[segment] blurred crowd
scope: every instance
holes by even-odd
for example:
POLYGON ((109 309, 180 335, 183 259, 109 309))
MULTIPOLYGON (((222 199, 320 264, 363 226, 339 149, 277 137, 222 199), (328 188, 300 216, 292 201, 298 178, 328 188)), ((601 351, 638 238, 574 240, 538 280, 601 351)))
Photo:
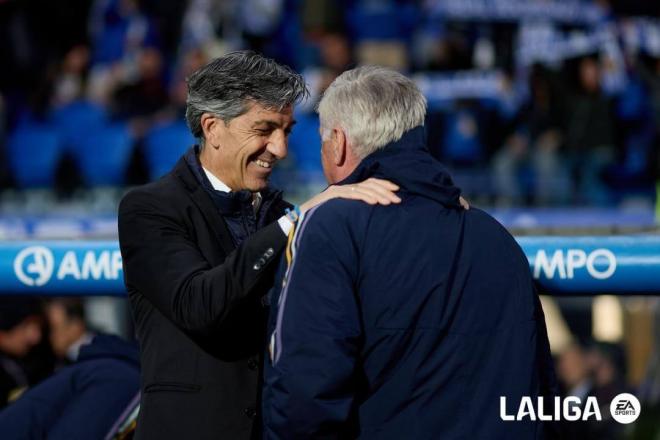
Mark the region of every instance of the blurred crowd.
POLYGON ((139 364, 136 344, 90 328, 87 324, 83 302, 76 298, 57 298, 41 301, 31 297, 5 297, 0 298, 0 432, 3 438, 37 438, 70 439, 105 438, 128 407, 136 405, 133 401, 139 390, 139 364))
POLYGON ((181 134, 186 94, 185 77, 209 59, 233 49, 252 48, 304 72, 312 97, 298 108, 300 123, 291 138, 291 158, 274 180, 285 189, 321 180, 314 106, 326 86, 342 71, 358 64, 385 64, 414 76, 429 99, 428 133, 430 150, 452 168, 465 193, 502 205, 546 205, 569 204, 616 205, 632 195, 653 200, 658 171, 660 104, 660 24, 653 9, 635 1, 622 10, 621 2, 485 0, 468 3, 451 0, 339 0, 230 0, 219 2, 208 0, 71 0, 65 8, 48 2, 0 1, 0 54, 4 67, 0 71, 0 164, 1 188, 50 187, 66 197, 79 187, 136 184, 158 177, 186 146, 151 148, 157 130, 173 124, 179 142, 195 141, 181 134))
POLYGON ((575 342, 564 349, 557 360, 557 373, 563 392, 563 396, 574 396, 580 398, 583 404, 588 396, 595 396, 601 406, 601 413, 606 415, 605 422, 588 421, 583 423, 566 422, 563 428, 569 438, 598 439, 606 440, 622 438, 625 426, 614 421, 609 415, 609 404, 615 396, 621 393, 630 392, 636 392, 626 382, 626 363, 624 351, 621 347, 610 343, 594 343, 588 344, 575 342))
POLYGON ((626 353, 622 346, 612 343, 588 341, 575 341, 563 349, 556 359, 556 369, 563 397, 571 396, 579 397, 582 411, 587 397, 594 396, 599 403, 603 421, 597 421, 593 419, 581 422, 562 421, 562 431, 567 438, 603 440, 628 438, 635 439, 654 439, 660 432, 660 426, 657 422, 660 411, 660 396, 658 392, 658 382, 660 378, 654 370, 658 367, 651 361, 647 377, 639 387, 633 387, 627 380, 627 365, 626 353), (632 426, 618 423, 610 415, 610 402, 620 393, 631 393, 641 399, 643 410, 639 420, 632 426))

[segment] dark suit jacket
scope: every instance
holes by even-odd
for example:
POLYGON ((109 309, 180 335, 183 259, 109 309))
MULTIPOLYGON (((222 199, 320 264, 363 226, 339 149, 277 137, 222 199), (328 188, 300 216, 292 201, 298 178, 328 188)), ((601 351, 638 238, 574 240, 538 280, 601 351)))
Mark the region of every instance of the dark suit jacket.
POLYGON ((182 158, 171 172, 156 182, 132 190, 123 199, 119 208, 119 237, 124 267, 124 275, 140 344, 142 396, 137 432, 137 439, 247 439, 260 437, 259 397, 266 311, 261 299, 272 284, 275 262, 286 243, 286 238, 276 220, 289 205, 281 200, 273 203, 269 223, 235 249, 227 226, 210 197, 182 158))

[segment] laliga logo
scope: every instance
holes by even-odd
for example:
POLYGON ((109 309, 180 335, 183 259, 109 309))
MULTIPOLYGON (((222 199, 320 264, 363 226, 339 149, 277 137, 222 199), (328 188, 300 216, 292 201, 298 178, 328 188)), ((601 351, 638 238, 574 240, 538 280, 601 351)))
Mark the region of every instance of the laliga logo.
MULTIPOLYGON (((500 396, 500 419, 504 421, 522 421, 527 419, 533 421, 558 421, 562 420, 569 421, 587 420, 594 419, 599 422, 603 420, 597 398, 589 395, 583 405, 581 398, 574 396, 569 396, 562 398, 556 395, 552 401, 539 396, 535 402, 530 396, 522 396, 517 412, 509 413, 506 396, 500 396), (544 407, 545 403, 551 404, 550 408, 544 407)), ((637 420, 641 411, 641 405, 639 401, 634 395, 627 393, 621 393, 610 402, 610 411, 614 420, 622 424, 629 424, 637 420)))
POLYGON ((616 270, 617 266, 616 258, 611 250, 603 248, 598 248, 587 254, 583 249, 568 249, 564 256, 564 251, 560 249, 555 251, 550 260, 544 249, 538 250, 534 262, 534 278, 539 279, 542 270, 546 279, 553 279, 556 271, 561 279, 574 279, 575 270, 586 267, 587 271, 591 277, 600 280, 604 280, 610 278, 616 270))
POLYGON ((49 249, 42 246, 32 246, 21 250, 14 260, 14 271, 18 279, 24 284, 28 286, 42 286, 48 282, 52 275, 54 267, 54 260, 52 252, 49 249), (28 263, 25 265, 26 259, 28 263))
POLYGON ((554 397, 553 401, 544 402, 543 397, 538 397, 535 403, 530 396, 523 396, 520 402, 517 413, 513 414, 507 414, 507 400, 505 396, 500 396, 500 418, 504 421, 521 421, 527 419, 534 421, 538 420, 545 421, 557 421, 561 420, 574 421, 581 420, 585 421, 593 418, 598 421, 603 420, 596 397, 588 396, 584 406, 580 398, 573 396, 569 396, 563 399, 558 396, 554 397), (544 403, 553 403, 554 405, 550 408, 544 407, 544 403))
POLYGON ((14 260, 14 271, 19 281, 28 286, 43 286, 50 281, 53 275, 59 280, 63 280, 68 277, 78 280, 86 280, 90 279, 97 280, 103 279, 114 280, 119 278, 119 274, 122 269, 122 260, 120 251, 104 250, 97 252, 91 250, 85 251, 81 262, 74 250, 66 251, 56 267, 52 251, 44 246, 31 246, 20 251, 14 260))

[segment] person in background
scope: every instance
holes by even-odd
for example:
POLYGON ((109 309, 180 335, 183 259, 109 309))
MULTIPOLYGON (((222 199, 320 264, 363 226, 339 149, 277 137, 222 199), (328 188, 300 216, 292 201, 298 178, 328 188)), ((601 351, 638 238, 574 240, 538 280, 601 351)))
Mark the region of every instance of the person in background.
POLYGON ((509 135, 500 149, 495 155, 492 162, 495 184, 499 198, 498 204, 518 206, 524 204, 529 195, 536 205, 544 206, 565 203, 569 200, 571 191, 565 152, 561 148, 563 143, 561 128, 560 93, 555 93, 556 86, 552 72, 536 64, 532 70, 529 80, 530 98, 519 111, 515 122, 517 127, 513 134, 509 135))
MULTIPOLYGON (((563 397, 579 397, 581 404, 579 408, 583 409, 588 397, 592 396, 597 398, 603 417, 603 421, 587 420, 570 421, 564 420, 560 422, 566 440, 617 440, 621 438, 623 426, 610 417, 609 405, 615 394, 611 394, 618 385, 610 381, 619 381, 618 375, 613 368, 615 364, 610 364, 614 359, 604 353, 602 348, 597 345, 591 347, 581 342, 576 341, 567 347, 559 356, 557 364, 558 377, 563 388, 563 397)), ((578 406, 577 402, 570 405, 578 406)))
POLYGON ((191 74, 205 65, 209 60, 205 51, 201 48, 192 48, 182 53, 176 66, 174 75, 169 88, 170 104, 168 110, 168 116, 172 119, 182 120, 185 116, 187 94, 188 93, 186 80, 191 74))
POLYGON ((58 298, 48 302, 46 306, 46 315, 48 320, 49 330, 49 339, 54 353, 63 363, 68 364, 76 361, 82 346, 90 343, 94 337, 94 333, 88 330, 85 320, 84 307, 82 301, 78 298, 58 298))
POLYGON ((41 311, 39 303, 36 299, 27 297, 0 297, 0 408, 4 408, 8 403, 12 401, 33 383, 25 366, 24 362, 31 350, 40 343, 43 335, 41 311))
POLYGON ((131 126, 135 134, 139 137, 143 135, 151 125, 165 117, 163 113, 169 103, 169 97, 164 78, 164 60, 158 49, 153 47, 145 47, 138 51, 136 61, 136 75, 126 82, 120 85, 115 90, 110 105, 111 114, 118 119, 127 121, 131 126))
POLYGON ((591 57, 586 57, 578 61, 577 72, 577 89, 568 94, 564 116, 564 141, 568 155, 571 161, 573 173, 577 179, 578 202, 585 202, 593 204, 605 204, 610 201, 606 185, 603 179, 603 174, 616 158, 615 143, 615 124, 613 103, 603 92, 601 85, 602 74, 598 60, 591 57))
POLYGON ((626 383, 626 357, 623 347, 613 343, 601 342, 597 342, 590 348, 588 353, 590 366, 592 373, 594 388, 594 394, 600 402, 609 402, 618 394, 630 391, 626 383))
POLYGON ((86 91, 86 81, 88 72, 90 55, 88 46, 82 44, 78 44, 68 50, 58 68, 54 78, 52 101, 54 107, 65 105, 79 99, 84 98, 86 91))
POLYGON ((594 385, 590 369, 588 354, 584 347, 580 344, 576 342, 568 346, 560 355, 557 364, 557 372, 559 380, 563 388, 565 396, 574 396, 579 398, 584 402, 588 396, 592 393, 594 385))
POLYGON ((82 347, 77 360, 28 390, 17 400, 0 413, 0 434, 2 438, 13 439, 38 440, 46 438, 50 440, 78 440, 103 439, 112 429, 113 425, 138 394, 140 372, 137 347, 135 343, 127 342, 115 336, 107 335, 96 335, 90 343, 82 347))
POLYGON ((306 68, 302 73, 310 90, 310 97, 301 107, 303 111, 313 112, 327 87, 344 71, 355 66, 354 58, 351 44, 347 37, 340 33, 329 33, 318 37, 318 44, 320 56, 320 61, 319 65, 306 68))

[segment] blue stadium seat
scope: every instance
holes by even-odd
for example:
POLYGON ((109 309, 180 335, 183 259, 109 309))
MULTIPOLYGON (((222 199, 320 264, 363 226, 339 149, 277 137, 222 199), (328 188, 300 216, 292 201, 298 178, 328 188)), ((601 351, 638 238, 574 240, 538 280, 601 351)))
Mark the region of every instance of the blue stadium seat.
POLYGON ((151 130, 146 137, 144 147, 145 159, 150 178, 154 180, 169 172, 176 162, 186 150, 196 143, 196 141, 185 123, 181 121, 176 121, 170 123, 158 126, 151 130))
POLYGON ((61 156, 62 148, 61 138, 53 127, 45 125, 25 123, 20 126, 10 137, 7 145, 8 161, 11 172, 17 185, 22 188, 50 187, 54 185, 57 167, 61 156))
POLYGON ((78 100, 66 105, 54 109, 52 113, 52 119, 60 133, 67 149, 72 150, 84 147, 82 143, 87 139, 91 132, 95 131, 103 126, 107 123, 107 114, 103 108, 95 104, 85 100, 78 100))
POLYGON ((296 116, 296 123, 289 138, 289 150, 298 172, 315 174, 322 173, 320 149, 321 147, 321 140, 319 132, 319 122, 318 115, 314 114, 305 115, 301 114, 296 116))
POLYGON ((101 127, 92 132, 88 133, 82 142, 80 148, 75 149, 72 153, 85 183, 91 186, 112 186, 124 184, 125 175, 132 155, 134 140, 128 127, 123 124, 115 124, 101 127))

